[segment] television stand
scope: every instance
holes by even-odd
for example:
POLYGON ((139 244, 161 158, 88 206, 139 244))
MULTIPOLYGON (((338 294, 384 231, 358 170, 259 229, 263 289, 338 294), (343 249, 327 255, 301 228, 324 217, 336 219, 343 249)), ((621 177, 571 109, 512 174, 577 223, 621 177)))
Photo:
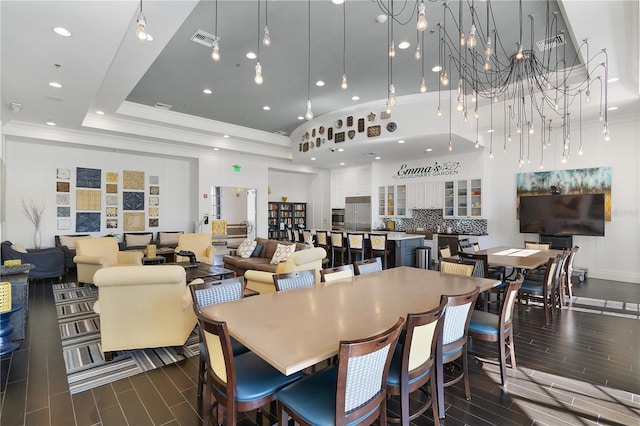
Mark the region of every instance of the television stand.
POLYGON ((572 235, 555 235, 539 234, 539 242, 544 243, 551 243, 551 249, 559 249, 557 250, 571 249, 573 246, 572 235))

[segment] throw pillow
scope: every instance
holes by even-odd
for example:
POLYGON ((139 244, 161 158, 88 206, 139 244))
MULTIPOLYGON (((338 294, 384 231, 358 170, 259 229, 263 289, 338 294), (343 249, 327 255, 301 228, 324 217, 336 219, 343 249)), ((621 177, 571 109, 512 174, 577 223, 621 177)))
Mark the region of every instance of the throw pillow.
POLYGON ((251 255, 251 257, 260 257, 260 255, 262 251, 264 246, 259 244, 257 244, 254 250, 251 255))
POLYGON ((75 247, 75 243, 77 240, 91 238, 90 236, 69 236, 61 235, 60 237, 59 235, 60 244, 69 248, 74 249, 75 247))
POLYGON ((237 250, 237 253, 240 257, 245 258, 249 258, 253 252, 257 244, 257 241, 248 239, 245 239, 240 245, 237 250))
POLYGON ((27 251, 24 246, 18 243, 15 243, 11 245, 11 247, 12 249, 18 252, 25 253, 27 253, 27 251))
POLYGON ((125 234, 126 247, 143 247, 151 243, 152 238, 152 234, 125 234))
POLYGON ((159 232, 158 235, 159 245, 163 246, 170 245, 177 245, 178 243, 178 238, 180 234, 179 232, 159 232))
POLYGON ((287 245, 283 244, 278 244, 273 256, 270 262, 270 264, 276 265, 281 262, 287 260, 290 255, 294 253, 296 245, 294 244, 287 245))

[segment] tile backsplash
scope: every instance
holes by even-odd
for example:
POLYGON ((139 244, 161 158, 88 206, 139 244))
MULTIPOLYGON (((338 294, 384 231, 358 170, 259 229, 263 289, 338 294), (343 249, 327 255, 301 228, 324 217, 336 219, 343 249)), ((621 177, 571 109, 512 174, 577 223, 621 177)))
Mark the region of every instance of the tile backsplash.
POLYGON ((396 230, 403 231, 412 231, 422 227, 425 230, 430 230, 437 231, 439 227, 441 232, 444 232, 448 226, 452 226, 452 232, 457 233, 487 234, 487 219, 443 218, 442 209, 413 209, 411 218, 392 218, 395 222, 396 230))

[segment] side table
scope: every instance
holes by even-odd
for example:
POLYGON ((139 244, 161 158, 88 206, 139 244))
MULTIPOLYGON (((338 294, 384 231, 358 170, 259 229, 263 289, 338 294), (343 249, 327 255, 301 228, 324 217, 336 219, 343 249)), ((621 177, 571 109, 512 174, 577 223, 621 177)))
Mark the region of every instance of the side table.
POLYGON ((16 350, 20 347, 20 343, 11 342, 11 337, 14 328, 9 323, 10 318, 12 314, 22 309, 24 305, 14 305, 11 310, 0 313, 0 355, 8 354, 16 350))

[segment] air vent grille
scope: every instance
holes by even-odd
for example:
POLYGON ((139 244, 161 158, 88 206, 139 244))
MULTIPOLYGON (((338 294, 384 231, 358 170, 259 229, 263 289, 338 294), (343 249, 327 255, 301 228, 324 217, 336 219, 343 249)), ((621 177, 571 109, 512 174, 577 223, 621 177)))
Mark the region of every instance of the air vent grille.
POLYGON ((189 39, 194 42, 205 46, 209 48, 213 48, 213 43, 216 38, 215 36, 202 30, 197 30, 195 34, 189 39))
POLYGON ((164 110, 168 110, 172 109, 173 106, 171 105, 159 102, 156 102, 154 106, 156 108, 164 110))
POLYGON ((538 41, 536 44, 538 48, 541 52, 557 47, 566 43, 565 37, 563 33, 560 33, 555 36, 545 40, 538 41))

